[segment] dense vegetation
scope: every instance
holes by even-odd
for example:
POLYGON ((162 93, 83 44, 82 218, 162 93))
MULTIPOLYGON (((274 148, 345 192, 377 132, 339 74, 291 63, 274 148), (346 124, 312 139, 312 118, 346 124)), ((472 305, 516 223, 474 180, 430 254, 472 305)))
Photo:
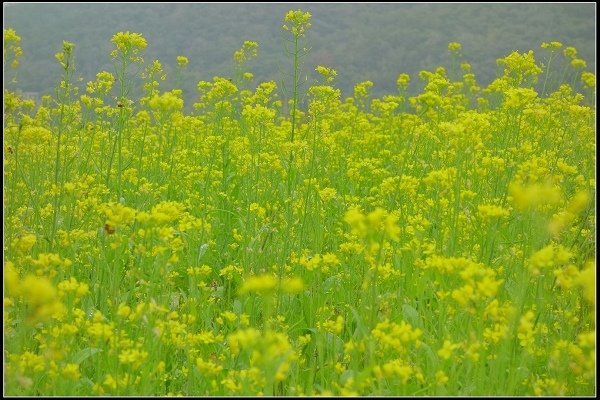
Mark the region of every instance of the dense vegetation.
MULTIPOLYGON (((313 27, 310 14, 299 10, 286 13, 279 35, 287 44, 285 96, 277 82, 260 80, 250 71, 260 62, 261 44, 247 40, 232 54, 231 75, 194 82, 194 99, 187 112, 180 85, 187 82, 192 63, 184 54, 172 53, 177 65, 171 74, 145 54, 149 45, 144 35, 129 31, 113 34, 107 53, 116 69, 98 72, 86 83, 77 80, 79 44, 64 41, 52 67, 61 73, 55 92, 36 103, 8 87, 4 93, 4 390, 7 395, 511 395, 595 395, 595 304, 596 78, 576 48, 554 41, 539 43, 533 51, 511 51, 497 59, 499 75, 488 84, 479 83, 458 42, 446 43, 447 67, 395 75, 393 91, 376 98, 371 80, 359 81, 346 99, 336 85, 338 71, 322 64, 315 68, 316 83, 302 87, 301 65, 313 27)), ((19 63, 28 56, 17 31, 4 30, 4 64, 7 77, 19 86, 19 63)))

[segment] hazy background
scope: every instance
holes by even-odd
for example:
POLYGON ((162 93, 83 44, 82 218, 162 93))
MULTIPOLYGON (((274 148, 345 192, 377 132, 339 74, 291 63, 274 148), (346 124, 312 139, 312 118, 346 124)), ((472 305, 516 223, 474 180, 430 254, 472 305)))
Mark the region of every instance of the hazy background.
MULTIPOLYGON (((539 47, 542 42, 561 41, 566 46, 576 46, 579 56, 587 61, 588 70, 595 71, 595 4, 308 4, 304 3, 260 4, 8 4, 4 3, 4 28, 14 28, 22 38, 23 55, 19 69, 17 88, 27 92, 51 93, 60 76, 60 69, 53 55, 62 49, 62 40, 75 42, 76 73, 83 78, 80 89, 101 70, 114 71, 109 55, 113 46, 109 39, 118 31, 141 32, 148 41, 145 58, 147 63, 158 57, 167 73, 174 71, 176 55, 186 55, 190 61, 182 83, 189 102, 194 99, 198 80, 211 80, 214 75, 227 76, 232 74, 233 66, 232 55, 246 39, 259 42, 259 57, 248 64, 247 69, 255 73, 255 83, 270 80, 290 82, 291 61, 283 49, 283 38, 288 36, 280 29, 287 10, 300 8, 312 13, 312 26, 305 39, 311 50, 303 65, 303 81, 311 84, 316 64, 330 66, 338 71, 337 84, 343 91, 344 96, 349 96, 355 83, 368 79, 374 82, 373 95, 395 92, 395 81, 400 72, 410 73, 413 82, 419 81, 416 72, 449 64, 448 41, 462 42, 464 58, 471 63, 480 84, 488 84, 499 72, 495 60, 515 50, 525 51, 533 48, 539 61, 543 58, 539 47)), ((174 74, 169 74, 168 82, 162 89, 174 86, 174 74)))

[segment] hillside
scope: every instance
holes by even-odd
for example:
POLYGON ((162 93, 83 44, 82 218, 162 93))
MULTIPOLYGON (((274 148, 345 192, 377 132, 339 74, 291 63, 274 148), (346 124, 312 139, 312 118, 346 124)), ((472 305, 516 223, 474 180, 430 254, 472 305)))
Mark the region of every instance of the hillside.
MULTIPOLYGON (((577 48, 580 56, 588 61, 588 69, 595 70, 595 6, 591 4, 406 4, 294 4, 13 4, 4 6, 4 26, 14 28, 22 38, 23 56, 19 73, 18 88, 24 91, 47 93, 52 91, 58 80, 60 69, 53 58, 65 39, 75 43, 77 72, 87 82, 100 70, 112 71, 109 55, 112 35, 119 31, 141 32, 148 41, 146 62, 159 58, 167 72, 173 71, 176 55, 186 55, 191 60, 182 82, 187 94, 194 93, 198 80, 211 80, 214 75, 230 75, 232 70, 232 55, 246 39, 260 43, 259 57, 248 65, 258 80, 289 80, 290 65, 283 48, 282 18, 288 9, 300 7, 313 13, 312 26, 307 36, 307 45, 311 49, 303 68, 304 76, 312 74, 317 64, 329 65, 338 71, 337 83, 345 95, 350 95, 354 83, 369 79, 375 83, 373 94, 378 95, 395 91, 395 80, 400 72, 414 73, 450 63, 446 44, 451 41, 462 42, 465 59, 470 62, 480 83, 487 84, 497 73, 496 59, 514 50, 538 50, 541 42, 555 40, 577 48)), ((166 86, 175 85, 172 78, 166 86)), ((302 80, 312 83, 310 77, 302 80)))

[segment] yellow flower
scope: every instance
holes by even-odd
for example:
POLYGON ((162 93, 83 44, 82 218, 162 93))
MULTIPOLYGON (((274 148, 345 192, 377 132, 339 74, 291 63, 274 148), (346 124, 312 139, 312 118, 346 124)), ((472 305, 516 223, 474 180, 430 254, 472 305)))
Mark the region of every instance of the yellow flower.
POLYGON ((185 67, 188 63, 189 61, 187 57, 181 55, 176 57, 176 60, 179 67, 185 67))
POLYGON ((575 58, 577 54, 577 49, 574 47, 566 47, 564 51, 564 55, 570 58, 575 58))
POLYGON ((184 102, 179 96, 179 92, 171 91, 170 92, 166 92, 161 95, 155 95, 148 103, 152 109, 160 111, 168 112, 179 111, 183 109, 184 102))
POLYGON ((521 210, 534 209, 543 205, 551 205, 558 204, 561 199, 561 193, 560 188, 548 182, 542 183, 533 183, 524 185, 517 182, 512 182, 509 187, 509 193, 512 197, 512 201, 516 209, 521 210))
POLYGON ((460 344, 454 344, 450 341, 449 340, 445 340, 443 344, 442 348, 439 349, 437 353, 442 359, 447 360, 451 357, 453 352, 456 348, 460 347, 460 344))
POLYGON ((545 42, 542 43, 541 48, 548 48, 552 50, 561 48, 562 47, 562 43, 557 41, 553 41, 549 43, 545 42))
POLYGON ((535 332, 534 325, 533 321, 535 316, 534 312, 530 310, 525 313, 521 318, 519 322, 518 331, 517 337, 518 337, 521 346, 526 348, 528 352, 533 353, 533 347, 535 343, 535 332))
POLYGON ((35 234, 26 234, 17 239, 13 240, 12 244, 19 254, 24 254, 30 251, 35 244, 37 240, 35 234))
POLYGON ((124 303, 120 303, 117 310, 117 315, 123 318, 127 318, 131 313, 131 309, 129 306, 124 303))
POLYGON ((62 374, 65 378, 73 380, 78 380, 81 376, 81 374, 79 370, 79 364, 69 363, 67 364, 66 364, 62 371, 62 374))
POLYGON ((319 192, 319 196, 324 203, 328 202, 336 197, 337 193, 336 189, 332 188, 324 188, 319 192))
POLYGON ((337 316, 336 320, 335 321, 331 320, 328 320, 324 322, 317 322, 317 328, 321 329, 326 332, 329 332, 334 333, 339 335, 342 331, 344 326, 344 318, 341 316, 337 316))
POLYGON ((590 72, 583 72, 581 75, 581 79, 584 84, 588 87, 593 89, 596 85, 596 75, 590 72))
POLYGON ((575 68, 582 69, 587 67, 585 60, 576 58, 571 61, 571 65, 575 68))
POLYGON ((291 31, 295 37, 299 37, 304 36, 305 32, 309 29, 311 25, 310 22, 311 14, 299 9, 294 11, 292 10, 288 11, 285 16, 284 21, 283 29, 287 31, 291 31))
POLYGON ((21 41, 21 37, 17 34, 15 30, 11 28, 6 28, 8 29, 4 29, 4 61, 7 62, 7 52, 11 52, 13 55, 13 59, 11 63, 11 68, 16 68, 19 64, 19 59, 22 55, 22 50, 19 45, 21 41))
POLYGON ((491 204, 485 204, 483 205, 479 205, 478 208, 479 215, 484 219, 509 217, 509 211, 499 206, 491 204))
POLYGON ((561 266, 568 263, 574 255, 571 252, 561 245, 555 245, 551 244, 535 252, 528 260, 528 266, 530 270, 534 275, 538 275, 544 270, 551 269, 557 266, 561 266))
POLYGON ((461 50, 462 46, 461 43, 457 42, 450 42, 448 45, 448 50, 450 50, 452 52, 456 52, 460 50, 461 50))
POLYGON ((145 351, 141 351, 138 349, 126 349, 122 351, 118 354, 119 361, 123 364, 132 364, 134 368, 139 368, 147 357, 148 357, 149 353, 145 351))
POLYGON ((254 292, 261 294, 269 293, 275 290, 278 283, 278 279, 270 274, 261 274, 263 275, 252 276, 244 280, 243 284, 239 291, 241 295, 249 293, 254 292))
POLYGON ((337 73, 334 69, 322 66, 318 66, 314 69, 325 79, 325 82, 329 83, 333 81, 337 73))
POLYGON ((575 280, 576 284, 582 287, 585 299, 591 304, 595 305, 596 283, 595 279, 596 275, 596 265, 594 261, 590 261, 585 264, 585 268, 581 271, 580 271, 578 276, 575 280))
POLYGON ((131 33, 128 31, 126 32, 119 32, 113 36, 111 40, 117 47, 120 51, 126 54, 133 52, 138 49, 143 49, 147 47, 147 43, 144 37, 139 33, 131 33))
POLYGON ((282 291, 288 293, 293 294, 301 292, 304 288, 304 284, 301 278, 295 277, 291 278, 284 278, 281 285, 282 287, 282 291))
POLYGON ((398 77, 396 83, 399 89, 399 90, 403 91, 406 90, 410 82, 410 78, 409 74, 404 73, 400 73, 398 77))
POLYGON ((202 374, 209 376, 214 375, 216 375, 223 370, 223 366, 217 364, 212 361, 205 361, 203 358, 199 357, 196 360, 196 365, 202 374))
POLYGON ((445 372, 440 370, 441 371, 437 371, 435 375, 436 383, 439 385, 444 385, 448 382, 449 378, 445 372))
POLYGON ((19 286, 19 293, 30 306, 30 317, 32 321, 44 320, 54 316, 58 316, 65 312, 64 306, 59 300, 57 291, 53 284, 46 278, 29 275, 23 279, 19 286))

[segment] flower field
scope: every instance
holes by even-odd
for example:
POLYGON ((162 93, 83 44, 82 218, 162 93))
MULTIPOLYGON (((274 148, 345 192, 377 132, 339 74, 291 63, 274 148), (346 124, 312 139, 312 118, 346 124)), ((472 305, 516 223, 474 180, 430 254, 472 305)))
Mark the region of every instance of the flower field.
MULTIPOLYGON (((370 80, 356 84, 353 95, 344 99, 335 85, 336 70, 318 65, 319 82, 300 86, 300 71, 310 28, 310 13, 290 11, 282 21, 289 59, 287 84, 254 81, 246 61, 260 56, 258 43, 247 41, 233 54, 234 76, 198 82, 197 102, 185 108, 181 89, 163 90, 166 75, 160 61, 144 60, 145 38, 139 33, 121 32, 112 37, 114 72, 100 71, 92 82, 77 82, 77 45, 66 41, 55 59, 62 76, 55 93, 36 104, 7 88, 4 93, 4 387, 5 395, 289 396, 594 395, 596 378, 595 276, 596 272, 595 78, 574 48, 557 42, 543 43, 539 50, 498 56, 498 79, 480 87, 457 42, 448 44, 450 65, 411 76, 399 73, 396 93, 372 99, 370 80)), ((4 29, 4 74, 17 73, 22 52, 17 31, 4 29)), ((167 78, 175 83, 189 60, 179 55, 175 72, 167 78)))

